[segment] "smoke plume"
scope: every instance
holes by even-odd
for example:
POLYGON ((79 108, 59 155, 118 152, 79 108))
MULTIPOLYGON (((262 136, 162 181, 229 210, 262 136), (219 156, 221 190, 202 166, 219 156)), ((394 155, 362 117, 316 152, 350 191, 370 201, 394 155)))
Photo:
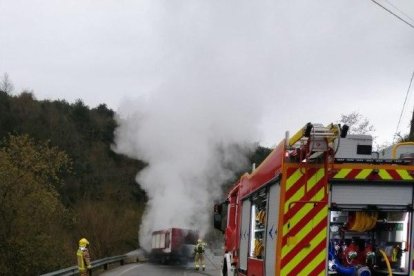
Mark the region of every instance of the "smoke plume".
POLYGON ((140 230, 140 245, 148 250, 150 233, 154 230, 172 227, 198 229, 204 234, 212 223, 212 203, 223 196, 221 185, 234 176, 234 172, 249 165, 246 155, 253 150, 253 146, 260 138, 258 127, 261 119, 265 95, 272 89, 267 79, 271 73, 268 67, 272 58, 269 44, 264 39, 268 30, 265 5, 258 9, 254 5, 245 4, 232 11, 218 2, 208 5, 201 1, 188 1, 186 6, 169 5, 170 1, 164 1, 162 9, 153 8, 148 10, 164 20, 151 23, 155 35, 147 36, 154 46, 145 53, 145 74, 138 77, 143 78, 138 98, 125 100, 119 107, 115 151, 147 162, 148 166, 138 174, 136 180, 147 193, 149 200, 140 230))
POLYGON ((116 151, 147 162, 148 166, 138 174, 136 180, 147 193, 149 199, 148 204, 141 228, 140 236, 141 246, 147 247, 150 234, 154 230, 172 227, 180 227, 194 229, 199 229, 201 233, 205 232, 211 223, 213 202, 222 197, 222 190, 220 186, 226 181, 232 178, 235 171, 245 168, 248 164, 246 156, 251 150, 257 134, 254 113, 239 111, 239 103, 235 101, 225 101, 225 97, 220 97, 195 90, 179 93, 180 89, 175 89, 171 85, 170 88, 154 95, 147 101, 130 102, 123 106, 123 110, 136 110, 126 115, 121 115, 118 119, 119 126, 116 132, 117 140, 116 151))

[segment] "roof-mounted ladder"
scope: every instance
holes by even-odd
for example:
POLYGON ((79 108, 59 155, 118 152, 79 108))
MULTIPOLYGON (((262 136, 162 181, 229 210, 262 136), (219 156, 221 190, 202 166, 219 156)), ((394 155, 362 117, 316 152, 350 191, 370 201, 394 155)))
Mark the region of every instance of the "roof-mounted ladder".
POLYGON ((297 143, 305 144, 310 142, 309 147, 309 152, 322 152, 328 150, 328 144, 340 136, 345 138, 348 128, 349 127, 345 125, 342 130, 338 124, 331 124, 327 126, 323 126, 322 124, 317 124, 307 123, 304 127, 299 130, 296 134, 289 138, 287 132, 286 147, 289 148, 295 147, 297 143))

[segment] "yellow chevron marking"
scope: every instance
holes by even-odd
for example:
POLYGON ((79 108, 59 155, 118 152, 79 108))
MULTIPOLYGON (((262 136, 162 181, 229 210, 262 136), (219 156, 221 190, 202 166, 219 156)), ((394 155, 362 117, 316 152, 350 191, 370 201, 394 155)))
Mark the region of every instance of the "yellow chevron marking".
POLYGON ((313 187, 314 187, 316 183, 317 183, 323 178, 324 174, 324 169, 320 168, 308 181, 308 190, 309 190, 313 187))
MULTIPOLYGON (((302 205, 300 209, 290 218, 290 220, 284 222, 283 231, 283 235, 285 235, 288 233, 289 229, 293 228, 313 207, 313 204, 309 204, 297 203, 302 205)), ((325 190, 322 188, 309 200, 314 201, 322 201, 325 195, 325 190)))
POLYGON ((286 181, 286 190, 289 190, 292 186, 294 184, 298 181, 303 174, 301 171, 301 169, 297 169, 286 181))
POLYGON ((323 187, 310 199, 313 201, 319 201, 323 200, 323 199, 325 195, 325 191, 323 187))
MULTIPOLYGON (((297 225, 298 222, 300 222, 301 218, 305 216, 313 207, 313 205, 309 204, 305 204, 304 208, 303 208, 298 212, 297 212, 295 216, 284 225, 283 230, 283 236, 289 235, 288 234, 289 230, 297 225), (288 224, 290 224, 290 226, 288 229, 288 224)), ((304 236, 309 233, 310 229, 310 222, 306 222, 308 223, 296 234, 295 238, 296 242, 302 240, 304 236)), ((286 256, 294 247, 295 246, 291 246, 285 245, 282 249, 282 257, 286 256)))
MULTIPOLYGON (((301 208, 293 215, 289 221, 284 222, 283 231, 283 235, 287 234, 289 230, 299 223, 306 214, 312 210, 314 204, 306 204, 296 203, 301 204, 301 208)), ((324 170, 320 169, 310 178, 308 180, 308 190, 312 189, 324 176, 324 170)), ((285 206, 285 215, 288 210, 290 202, 298 201, 303 197, 304 193, 304 184, 293 196, 286 201, 285 206)), ((318 201, 323 199, 325 195, 325 189, 322 187, 310 200, 314 201, 318 201)), ((311 229, 306 232, 303 228, 297 236, 295 240, 301 240, 311 229)), ((292 250, 293 246, 285 247, 281 250, 284 251, 283 256, 292 250)), ((323 219, 326 219, 327 214, 325 210, 325 213, 323 219)), ((312 221, 318 220, 317 215, 312 221)), ((310 225, 312 228, 313 224, 310 225)))
MULTIPOLYGON (((304 195, 305 190, 303 184, 295 193, 294 195, 285 201, 284 213, 286 214, 289 209, 289 203, 292 202, 300 200, 304 195)), ((319 169, 316 173, 309 178, 307 182, 307 190, 309 191, 311 189, 323 178, 324 174, 324 169, 319 169)))
POLYGON ((366 179, 370 174, 373 170, 371 169, 364 169, 354 178, 357 179, 366 179))
POLYGON ((379 175, 382 179, 386 179, 388 180, 392 179, 391 175, 384 169, 380 169, 379 171, 379 175))
MULTIPOLYGON (((326 239, 327 229, 325 226, 310 242, 310 247, 306 248, 304 248, 288 262, 285 266, 281 268, 281 275, 287 275, 309 254, 310 253, 311 253, 314 248, 321 242, 326 239)), ((300 275, 304 275, 306 274, 302 274, 300 275)))
POLYGON ((402 179, 407 180, 412 180, 413 178, 409 173, 407 170, 399 169, 396 170, 399 175, 400 175, 402 179))
MULTIPOLYGON (((295 194, 291 196, 288 200, 286 200, 284 208, 284 214, 286 214, 289 209, 289 206, 290 202, 298 201, 304 196, 305 190, 304 186, 301 186, 295 193, 295 194)), ((293 206, 292 204, 291 206, 293 206)))
POLYGON ((332 178, 345 178, 352 170, 353 169, 342 169, 332 178))
MULTIPOLYGON (((318 265, 326 259, 326 252, 328 251, 322 250, 304 269, 297 275, 300 276, 302 275, 305 276, 311 275, 311 272, 315 270, 318 265)), ((324 270, 318 275, 325 275, 325 270, 324 270)), ((326 232, 326 227, 325 230, 326 232)))
MULTIPOLYGON (((295 238, 298 242, 302 240, 313 228, 316 225, 322 220, 326 220, 327 214, 327 206, 320 210, 318 214, 314 218, 307 222, 301 230, 295 236, 295 238)), ((304 204, 304 207, 296 213, 294 217, 289 221, 290 225, 290 228, 286 227, 288 223, 286 223, 283 228, 283 236, 287 235, 289 230, 299 223, 304 216, 312 210, 314 204, 304 204)), ((282 258, 286 256, 295 246, 291 246, 285 245, 282 249, 282 258)), ((323 198, 323 191, 322 193, 322 197, 315 200, 319 200, 323 198)))

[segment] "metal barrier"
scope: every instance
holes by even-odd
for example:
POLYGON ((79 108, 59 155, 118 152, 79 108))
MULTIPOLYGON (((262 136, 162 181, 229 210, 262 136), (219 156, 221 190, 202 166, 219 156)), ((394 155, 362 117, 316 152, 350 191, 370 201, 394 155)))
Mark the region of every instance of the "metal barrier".
MULTIPOLYGON (((119 256, 108 257, 98 260, 92 261, 91 264, 92 267, 90 275, 92 275, 92 271, 97 269, 103 267, 104 270, 107 270, 109 264, 115 263, 119 262, 121 266, 125 263, 126 255, 121 255, 119 256)), ((74 266, 67 268, 41 275, 42 276, 67 276, 78 275, 79 271, 77 266, 74 266)))

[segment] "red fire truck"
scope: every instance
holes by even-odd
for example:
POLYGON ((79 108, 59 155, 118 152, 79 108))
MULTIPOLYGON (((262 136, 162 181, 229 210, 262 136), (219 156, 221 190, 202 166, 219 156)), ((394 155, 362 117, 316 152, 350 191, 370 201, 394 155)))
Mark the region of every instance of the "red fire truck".
POLYGON ((243 175, 230 191, 225 202, 215 205, 214 226, 225 233, 225 253, 223 257, 223 275, 247 275, 251 276, 274 275, 280 276, 341 275, 353 276, 388 275, 399 275, 414 276, 413 241, 414 143, 400 143, 380 152, 372 152, 372 137, 367 135, 347 135, 348 127, 333 124, 326 126, 308 123, 290 138, 287 132, 286 137, 252 173, 243 175))
POLYGON ((165 264, 184 264, 191 259, 193 255, 193 251, 196 244, 199 236, 198 231, 194 230, 185 229, 179 228, 169 228, 156 231, 152 232, 152 240, 150 257, 150 261, 155 262, 159 262, 165 264))

